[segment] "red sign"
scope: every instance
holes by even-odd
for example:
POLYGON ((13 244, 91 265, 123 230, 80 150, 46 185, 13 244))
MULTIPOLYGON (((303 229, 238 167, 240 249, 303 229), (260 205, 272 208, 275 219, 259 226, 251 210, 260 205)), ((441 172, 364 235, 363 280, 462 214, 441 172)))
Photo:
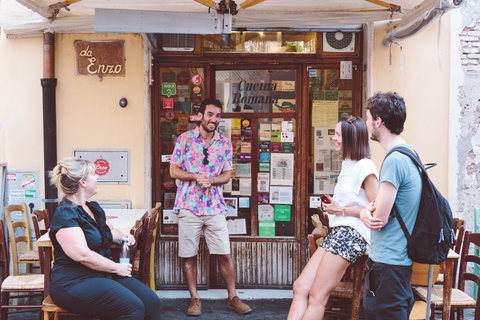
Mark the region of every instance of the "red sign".
POLYGON ((203 78, 200 74, 196 74, 194 75, 193 75, 191 80, 193 84, 197 86, 199 85, 203 82, 203 78))
POLYGON ((174 181, 171 179, 166 179, 164 182, 164 187, 167 189, 172 189, 175 185, 174 181))
POLYGON ((163 101, 163 109, 173 109, 174 107, 174 99, 172 98, 164 98, 163 101))
POLYGON ((108 172, 110 168, 110 166, 108 162, 104 159, 97 159, 94 163, 96 166, 96 174, 100 176, 106 175, 108 172))

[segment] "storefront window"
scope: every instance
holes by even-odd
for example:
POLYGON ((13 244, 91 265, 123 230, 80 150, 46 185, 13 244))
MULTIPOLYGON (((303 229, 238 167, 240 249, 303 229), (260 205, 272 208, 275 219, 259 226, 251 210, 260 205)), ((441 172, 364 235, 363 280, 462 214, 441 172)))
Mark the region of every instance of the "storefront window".
MULTIPOLYGON (((316 208, 315 200, 319 203, 319 196, 325 194, 333 194, 334 190, 342 164, 342 155, 340 151, 335 151, 335 144, 332 138, 335 133, 335 127, 341 118, 353 114, 353 96, 354 92, 353 79, 341 79, 339 69, 320 69, 316 70, 310 70, 310 103, 311 125, 311 137, 309 175, 309 184, 310 208, 316 208)), ((312 213, 316 213, 314 209, 312 213)))
POLYGON ((284 53, 311 54, 316 52, 316 40, 317 34, 314 32, 239 32, 238 31, 231 34, 231 47, 223 47, 222 35, 204 35, 204 52, 233 52, 237 53, 241 52, 250 53, 269 53, 273 54, 284 53))
POLYGON ((163 218, 162 223, 162 234, 178 235, 177 215, 172 213, 176 194, 176 186, 174 181, 169 174, 169 169, 170 157, 173 152, 177 138, 181 134, 196 127, 196 118, 191 116, 197 116, 201 101, 205 98, 204 83, 204 68, 186 68, 162 67, 160 70, 160 98, 161 110, 159 135, 161 159, 160 170, 161 177, 160 182, 157 186, 163 195, 163 199, 164 209, 162 213, 163 218))
POLYGON ((295 112, 295 81, 296 74, 294 70, 239 70, 235 71, 216 71, 216 96, 223 104, 225 113, 237 112, 248 113, 295 112))
POLYGON ((296 130, 296 70, 242 70, 228 71, 218 70, 215 75, 216 96, 224 104, 224 115, 219 128, 220 133, 232 140, 234 151, 234 170, 230 183, 224 185, 224 197, 229 205, 228 220, 230 235, 242 235, 268 237, 291 237, 295 236, 294 188, 295 174, 294 165, 295 159, 294 155, 296 130), (233 117, 228 114, 235 112, 243 113, 241 117, 233 117), (278 117, 272 118, 271 113, 278 113, 278 117), (271 114, 267 118, 264 114, 271 114))

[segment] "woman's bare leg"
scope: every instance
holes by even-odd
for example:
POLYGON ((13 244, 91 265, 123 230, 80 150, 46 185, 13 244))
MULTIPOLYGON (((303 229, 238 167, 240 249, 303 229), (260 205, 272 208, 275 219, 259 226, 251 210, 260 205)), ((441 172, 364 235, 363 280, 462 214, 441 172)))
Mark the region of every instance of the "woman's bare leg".
POLYGON ((338 255, 333 254, 327 251, 323 256, 321 260, 314 280, 308 295, 308 305, 302 320, 317 319, 323 319, 327 302, 331 293, 341 280, 346 270, 351 265, 345 259, 338 255))
POLYGON ((308 295, 310 291, 319 267, 320 263, 325 252, 323 248, 319 247, 314 254, 310 259, 299 277, 295 281, 293 285, 293 299, 288 316, 288 320, 301 320, 307 308, 308 302, 308 295))

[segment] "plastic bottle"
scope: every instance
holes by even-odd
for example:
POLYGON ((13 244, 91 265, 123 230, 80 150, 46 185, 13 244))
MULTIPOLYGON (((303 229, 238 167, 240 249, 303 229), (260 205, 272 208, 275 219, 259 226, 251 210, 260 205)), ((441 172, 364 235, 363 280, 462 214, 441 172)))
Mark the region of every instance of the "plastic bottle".
POLYGON ((128 244, 128 238, 123 238, 122 241, 122 249, 120 255, 120 263, 130 263, 130 248, 128 244))

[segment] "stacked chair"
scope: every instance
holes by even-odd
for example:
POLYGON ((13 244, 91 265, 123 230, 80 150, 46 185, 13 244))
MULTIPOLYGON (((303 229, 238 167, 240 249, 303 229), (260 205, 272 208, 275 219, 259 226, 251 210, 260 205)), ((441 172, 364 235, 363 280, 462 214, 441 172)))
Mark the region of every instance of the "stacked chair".
POLYGON ((33 296, 39 296, 43 297, 44 293, 44 274, 9 275, 9 268, 8 249, 3 221, 0 219, 0 266, 2 270, 1 297, 0 310, 1 320, 5 320, 8 318, 8 314, 23 312, 40 311, 42 307, 40 304, 34 305, 9 305, 9 298, 29 298, 33 296), (15 297, 10 297, 10 294, 15 294, 15 297))

